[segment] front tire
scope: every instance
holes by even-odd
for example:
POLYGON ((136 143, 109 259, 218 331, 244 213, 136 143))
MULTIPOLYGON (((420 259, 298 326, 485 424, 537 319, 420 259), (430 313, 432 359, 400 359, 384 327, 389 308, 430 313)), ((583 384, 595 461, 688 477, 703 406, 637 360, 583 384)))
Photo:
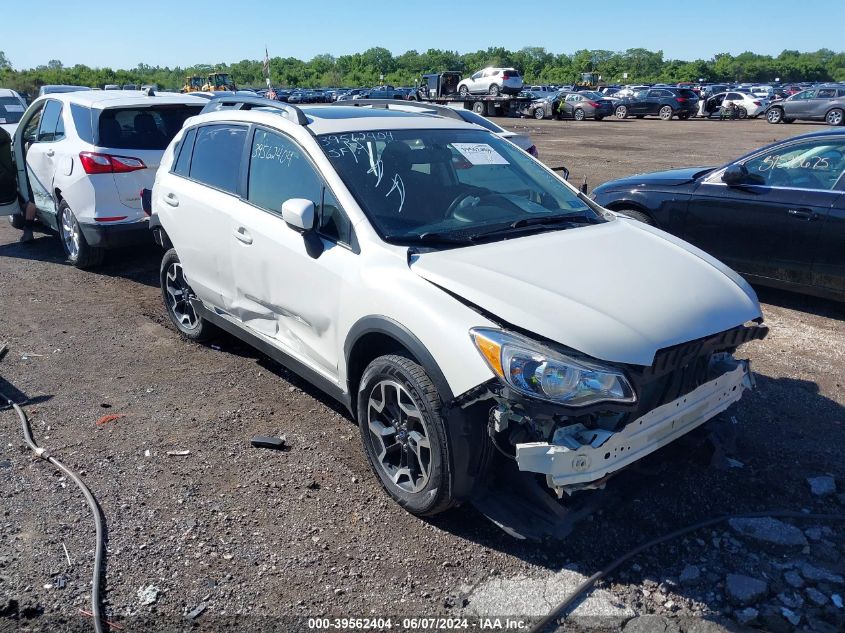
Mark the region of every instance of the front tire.
POLYGON ((626 209, 613 209, 613 211, 623 214, 633 219, 648 225, 656 226, 656 224, 652 218, 647 213, 634 209, 626 209))
POLYGON ((539 107, 534 110, 533 117, 538 120, 541 120, 545 118, 545 111, 543 107, 539 107))
POLYGON ((164 254, 160 269, 160 283, 162 296, 168 316, 173 324, 184 338, 198 342, 206 341, 214 334, 214 326, 197 314, 191 302, 195 295, 188 282, 175 248, 171 248, 164 254))
POLYGON ((66 201, 63 200, 59 205, 58 232, 59 237, 69 262, 77 268, 84 269, 98 266, 103 262, 105 254, 104 249, 90 246, 81 231, 78 221, 66 201))
POLYGON ((828 125, 835 126, 841 126, 845 120, 845 111, 839 108, 835 108, 830 111, 826 114, 825 120, 828 125))
POLYGON ((778 107, 776 107, 768 110, 766 114, 766 118, 769 124, 777 124, 782 122, 784 118, 784 113, 782 109, 778 107))
POLYGON ((357 406, 359 427, 366 454, 382 486, 399 505, 415 515, 431 515, 439 513, 455 505, 453 478, 449 457, 448 436, 441 410, 442 404, 439 393, 424 369, 411 359, 397 355, 386 355, 373 360, 363 374, 358 391, 357 406))

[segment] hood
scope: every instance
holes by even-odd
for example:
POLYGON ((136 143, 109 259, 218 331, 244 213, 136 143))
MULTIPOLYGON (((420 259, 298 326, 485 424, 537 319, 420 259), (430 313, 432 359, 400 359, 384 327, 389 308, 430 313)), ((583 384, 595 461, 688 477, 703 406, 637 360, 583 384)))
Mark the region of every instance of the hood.
POLYGON ((755 293, 737 274, 703 252, 659 230, 631 220, 619 219, 602 224, 539 234, 494 243, 418 254, 411 261, 412 272, 473 304, 513 326, 532 332, 600 360, 648 366, 660 349, 724 331, 762 316, 755 293))
POLYGON ((603 184, 595 189, 612 189, 622 188, 627 189, 650 185, 669 186, 677 186, 687 184, 692 182, 705 173, 713 170, 713 167, 692 167, 640 174, 611 181, 603 184))

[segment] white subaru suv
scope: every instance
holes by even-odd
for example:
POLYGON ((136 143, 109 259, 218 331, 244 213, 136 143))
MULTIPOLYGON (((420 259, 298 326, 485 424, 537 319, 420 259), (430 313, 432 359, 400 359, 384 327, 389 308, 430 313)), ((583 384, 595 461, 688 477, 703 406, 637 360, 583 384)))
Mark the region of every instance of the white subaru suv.
MULTIPOLYGON (((19 190, 27 193, 38 208, 38 219, 57 232, 70 262, 81 268, 100 264, 106 250, 149 240, 148 217, 142 209, 140 191, 151 186, 163 152, 186 119, 199 113, 207 100, 188 95, 86 90, 46 94, 33 101, 20 120, 13 143, 19 190)), ((18 215, 11 218, 18 227, 23 219, 18 215)))
POLYGON ((518 147, 481 127, 455 119, 383 106, 320 105, 296 107, 267 100, 231 97, 212 101, 201 115, 190 119, 165 152, 153 187, 151 227, 165 251, 160 271, 162 296, 172 323, 190 340, 206 339, 216 326, 255 346, 343 403, 358 424, 366 453, 386 492, 413 514, 432 514, 473 497, 487 483, 495 458, 526 472, 558 496, 603 485, 608 476, 702 424, 732 404, 752 384, 749 364, 731 355, 743 343, 766 336, 757 297, 745 281, 712 257, 664 232, 604 210, 518 147))

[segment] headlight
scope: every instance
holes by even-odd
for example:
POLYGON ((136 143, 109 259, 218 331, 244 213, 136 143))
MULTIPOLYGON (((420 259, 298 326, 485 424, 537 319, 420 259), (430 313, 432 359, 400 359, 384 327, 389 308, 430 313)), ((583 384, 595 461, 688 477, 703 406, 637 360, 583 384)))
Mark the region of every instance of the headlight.
POLYGON ((572 406, 583 406, 604 401, 631 403, 637 401, 634 391, 624 374, 619 370, 571 358, 524 337, 499 330, 484 328, 472 328, 470 335, 475 345, 490 367, 499 378, 518 392, 541 399, 572 406))

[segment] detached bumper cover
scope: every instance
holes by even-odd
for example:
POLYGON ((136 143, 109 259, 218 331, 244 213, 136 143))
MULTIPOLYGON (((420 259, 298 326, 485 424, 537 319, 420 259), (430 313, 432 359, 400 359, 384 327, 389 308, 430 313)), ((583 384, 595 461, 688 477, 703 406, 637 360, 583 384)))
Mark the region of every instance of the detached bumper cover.
MULTIPOLYGON (((734 361, 735 367, 678 399, 660 406, 628 424, 619 432, 598 431, 576 449, 561 445, 542 442, 516 444, 516 461, 520 470, 545 474, 550 487, 576 486, 599 480, 631 464, 689 432, 723 411, 739 399, 744 391, 754 386, 749 361, 734 361)), ((591 434, 577 433, 578 437, 583 438, 591 434)))

